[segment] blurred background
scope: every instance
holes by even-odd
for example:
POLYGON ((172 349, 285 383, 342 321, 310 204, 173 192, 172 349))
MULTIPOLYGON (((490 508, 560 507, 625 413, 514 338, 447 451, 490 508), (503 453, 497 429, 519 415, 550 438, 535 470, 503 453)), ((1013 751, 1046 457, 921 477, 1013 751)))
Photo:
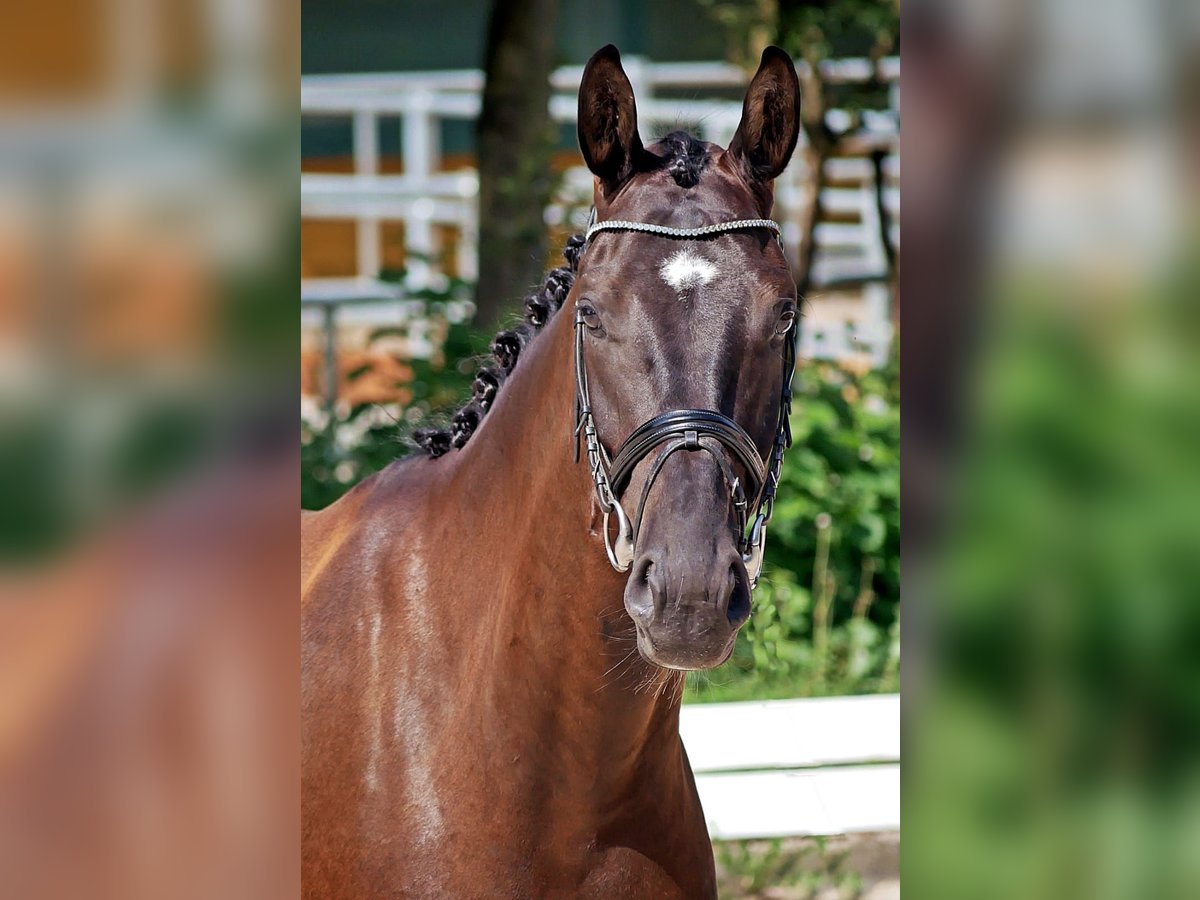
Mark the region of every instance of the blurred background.
POLYGON ((298 796, 295 402, 298 10, 252 0, 20 0, 5 4, 0 27, 0 896, 29 898, 285 897, 298 893, 298 796))
POLYGON ((1200 754, 1200 655, 1198 411, 1197 96, 1198 7, 1191 3, 1051 0, 1035 4, 907 2, 904 9, 905 308, 903 465, 906 615, 904 695, 904 886, 920 898, 1180 898, 1200 895, 1200 754))

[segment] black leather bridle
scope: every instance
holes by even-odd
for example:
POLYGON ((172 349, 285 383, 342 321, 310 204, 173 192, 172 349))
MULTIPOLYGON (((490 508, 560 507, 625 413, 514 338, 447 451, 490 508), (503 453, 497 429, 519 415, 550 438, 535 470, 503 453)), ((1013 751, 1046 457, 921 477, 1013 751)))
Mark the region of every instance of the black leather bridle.
MULTIPOLYGON (((576 422, 573 435, 575 460, 579 461, 579 444, 582 437, 603 517, 604 545, 611 565, 619 572, 627 571, 633 560, 635 545, 648 496, 667 459, 677 451, 707 451, 716 461, 730 494, 738 519, 739 548, 753 589, 761 572, 767 525, 771 518, 785 450, 791 445, 790 415, 798 329, 794 320, 785 334, 785 360, 776 434, 768 460, 762 459, 752 438, 737 422, 715 410, 679 409, 657 415, 633 430, 611 458, 599 439, 591 406, 584 352, 584 335, 588 329, 578 308, 575 317, 576 422), (658 452, 642 490, 632 522, 619 501, 636 466, 658 448, 658 452), (616 515, 618 527, 615 539, 609 534, 609 516, 616 515), (746 475, 746 485, 736 473, 729 457, 739 464, 746 475)), ((770 220, 752 218, 687 229, 625 221, 591 222, 585 236, 584 252, 596 232, 609 230, 642 232, 680 239, 690 239, 763 227, 779 235, 779 225, 770 220)))

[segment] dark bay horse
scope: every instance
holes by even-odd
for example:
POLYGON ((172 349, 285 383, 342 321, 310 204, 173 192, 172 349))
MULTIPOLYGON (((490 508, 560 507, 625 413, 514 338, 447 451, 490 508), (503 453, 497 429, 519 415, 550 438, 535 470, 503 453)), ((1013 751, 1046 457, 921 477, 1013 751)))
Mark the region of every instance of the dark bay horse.
POLYGON ((599 50, 585 68, 579 95, 579 141, 595 180, 594 225, 564 251, 567 260, 526 303, 526 323, 494 341, 496 365, 478 374, 472 399, 447 430, 420 434, 427 455, 398 462, 365 480, 325 511, 304 516, 302 545, 303 885, 307 897, 714 897, 712 846, 678 728, 684 671, 721 665, 747 615, 786 431, 796 314, 795 285, 775 235, 772 183, 790 160, 798 137, 799 89, 792 61, 778 48, 767 49, 746 95, 740 127, 727 150, 677 132, 646 148, 639 139, 633 93, 614 47, 599 50))

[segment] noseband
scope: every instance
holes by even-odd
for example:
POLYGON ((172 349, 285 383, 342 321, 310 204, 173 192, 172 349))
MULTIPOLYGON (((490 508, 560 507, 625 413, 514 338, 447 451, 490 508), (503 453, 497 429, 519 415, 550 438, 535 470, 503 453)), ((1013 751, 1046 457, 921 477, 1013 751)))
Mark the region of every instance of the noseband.
MULTIPOLYGON (((629 569, 649 492, 668 458, 679 450, 706 451, 716 462, 729 491, 738 521, 739 548, 753 588, 761 572, 767 525, 771 518, 785 450, 790 446, 791 383, 795 365, 797 328, 794 321, 785 334, 784 372, 776 433, 769 459, 763 461, 750 434, 730 418, 715 410, 683 409, 664 412, 643 423, 630 434, 611 458, 599 439, 591 405, 584 354, 585 323, 578 309, 575 316, 576 423, 573 436, 575 460, 579 460, 579 439, 582 435, 603 518, 605 548, 611 565, 621 573, 629 569), (641 494, 634 519, 630 520, 619 501, 636 466, 658 449, 641 494), (617 538, 609 536, 609 518, 614 514, 617 520, 617 538), (746 485, 737 475, 729 457, 746 473, 746 485)), ((625 221, 591 222, 585 237, 584 252, 599 231, 632 231, 679 239, 695 239, 718 234, 761 228, 780 234, 779 224, 765 218, 733 221, 688 229, 625 221)))

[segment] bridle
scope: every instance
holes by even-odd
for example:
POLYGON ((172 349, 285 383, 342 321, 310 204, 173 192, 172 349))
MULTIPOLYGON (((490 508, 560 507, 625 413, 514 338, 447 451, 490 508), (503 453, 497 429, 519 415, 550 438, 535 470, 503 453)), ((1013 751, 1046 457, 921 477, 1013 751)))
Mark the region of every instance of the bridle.
MULTIPOLYGON (((587 330, 583 314, 577 308, 575 318, 576 423, 573 432, 575 461, 579 461, 579 441, 582 437, 603 517, 604 544, 610 563, 617 572, 626 572, 632 564, 636 542, 649 492, 668 458, 680 450, 708 452, 714 458, 728 487, 738 521, 739 547, 753 589, 761 573, 767 526, 771 518, 785 450, 790 446, 791 384, 795 366, 797 329, 794 320, 785 334, 785 356, 777 428, 769 458, 763 461, 752 438, 737 422, 715 410, 681 409, 661 413, 640 425, 625 440, 612 458, 599 439, 590 399, 584 352, 584 335, 587 330), (641 492, 634 519, 630 520, 619 501, 636 466, 658 448, 658 452, 641 492), (730 461, 731 455, 748 476, 744 486, 730 461), (609 517, 615 514, 618 528, 615 539, 609 535, 609 517), (753 523, 747 533, 753 506, 753 523)), ((778 237, 781 226, 769 219, 737 220, 688 229, 619 220, 596 222, 594 209, 582 250, 586 252, 594 235, 602 231, 632 231, 679 239, 693 239, 749 229, 768 229, 778 237)))

